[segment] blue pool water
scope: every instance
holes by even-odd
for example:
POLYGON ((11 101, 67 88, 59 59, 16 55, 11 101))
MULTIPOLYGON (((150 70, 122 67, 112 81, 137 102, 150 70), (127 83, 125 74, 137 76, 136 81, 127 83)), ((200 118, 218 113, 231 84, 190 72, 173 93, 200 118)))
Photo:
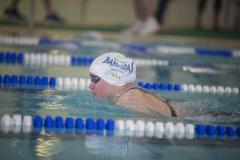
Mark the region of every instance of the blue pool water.
MULTIPOLYGON (((199 140, 160 140, 148 138, 120 137, 110 136, 86 135, 76 136, 66 135, 60 136, 53 134, 47 135, 43 134, 39 135, 19 135, 12 133, 7 134, 1 133, 0 140, 0 151, 2 159, 92 159, 180 159, 236 159, 240 155, 239 150, 239 140, 233 140, 232 143, 223 142, 209 138, 208 142, 199 140)), ((108 101, 100 101, 95 99, 89 90, 66 91, 23 89, 2 87, 0 90, 0 114, 1 118, 5 114, 38 115, 45 116, 50 115, 54 117, 59 115, 63 116, 104 118, 140 119, 147 120, 181 122, 188 123, 219 124, 239 126, 240 122, 240 105, 239 94, 197 93, 186 92, 154 91, 156 93, 175 101, 177 105, 187 111, 188 114, 183 118, 175 118, 160 116, 148 116, 114 105, 108 101), (218 113, 223 112, 231 113, 227 115, 219 114, 220 115, 207 114, 210 112, 218 113), (194 113, 204 111, 202 115, 194 115, 194 113)), ((183 62, 199 63, 201 62, 213 64, 213 67, 199 66, 190 66, 187 69, 182 66, 138 66, 137 71, 138 81, 189 84, 194 84, 237 87, 239 89, 239 78, 240 68, 235 67, 240 65, 238 58, 215 57, 209 56, 203 57, 195 55, 186 56, 172 55, 159 55, 152 52, 148 54, 134 52, 125 48, 116 48, 107 46, 81 46, 77 49, 69 45, 64 47, 62 45, 50 46, 28 47, 0 45, 0 47, 3 51, 10 50, 22 50, 30 52, 48 52, 52 54, 64 53, 81 56, 85 55, 94 57, 106 51, 123 51, 132 57, 171 60, 175 60, 183 62)), ((7 74, 26 75, 41 75, 61 77, 71 77, 88 78, 88 67, 47 66, 42 68, 31 66, 4 64, 0 64, 1 75, 7 74)), ((153 41, 144 43, 149 44, 168 44, 173 45, 173 43, 158 41, 160 42, 153 41)), ((176 45, 189 46, 195 45, 179 41, 176 45)), ((77 40, 81 41, 83 39, 79 38, 77 40)))

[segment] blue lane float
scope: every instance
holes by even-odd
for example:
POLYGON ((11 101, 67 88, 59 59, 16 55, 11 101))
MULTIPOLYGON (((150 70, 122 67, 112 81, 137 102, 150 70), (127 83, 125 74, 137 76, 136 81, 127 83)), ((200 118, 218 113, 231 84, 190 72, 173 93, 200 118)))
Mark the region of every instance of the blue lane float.
POLYGON ((58 128, 63 128, 64 126, 64 122, 63 117, 59 116, 58 116, 56 117, 55 118, 55 127, 58 128))
POLYGON ((13 64, 23 64, 24 62, 24 53, 22 52, 0 52, 0 63, 13 64))
POLYGON ((36 116, 34 119, 33 126, 37 128, 42 128, 43 124, 43 118, 40 116, 36 116))
POLYGON ((80 129, 80 130, 84 129, 84 122, 82 118, 79 117, 75 119, 75 127, 76 129, 80 129))
POLYGON ((210 49, 196 48, 195 51, 197 55, 204 56, 217 56, 229 58, 229 57, 233 57, 232 51, 228 50, 225 50, 221 49, 223 50, 215 49, 210 49))
POLYGON ((227 126, 226 129, 226 133, 229 138, 233 138, 235 135, 235 129, 233 127, 229 126, 227 126))
POLYGON ((163 91, 181 91, 181 86, 180 84, 164 83, 160 83, 152 82, 154 83, 148 82, 140 82, 136 83, 139 84, 137 85, 147 90, 151 90, 158 91, 156 90, 163 91))
POLYGON ((54 89, 56 86, 56 77, 38 76, 27 76, 21 75, 19 76, 15 75, 11 75, 5 74, 7 75, 0 75, 0 80, 1 86, 6 87, 18 87, 23 88, 21 87, 30 88, 50 88, 54 89))
POLYGON ((94 59, 95 58, 87 57, 82 57, 76 56, 72 56, 71 59, 71 65, 74 66, 89 66, 92 62, 94 59))

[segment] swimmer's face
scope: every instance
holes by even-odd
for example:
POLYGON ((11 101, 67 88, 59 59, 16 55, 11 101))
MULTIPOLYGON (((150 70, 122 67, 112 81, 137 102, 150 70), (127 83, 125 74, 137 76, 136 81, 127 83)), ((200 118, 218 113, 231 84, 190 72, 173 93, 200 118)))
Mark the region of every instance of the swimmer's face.
POLYGON ((89 88, 92 92, 95 97, 99 99, 108 98, 110 98, 112 96, 111 89, 111 85, 109 84, 105 81, 96 75, 95 75, 91 73, 90 74, 91 82, 89 86, 89 88))

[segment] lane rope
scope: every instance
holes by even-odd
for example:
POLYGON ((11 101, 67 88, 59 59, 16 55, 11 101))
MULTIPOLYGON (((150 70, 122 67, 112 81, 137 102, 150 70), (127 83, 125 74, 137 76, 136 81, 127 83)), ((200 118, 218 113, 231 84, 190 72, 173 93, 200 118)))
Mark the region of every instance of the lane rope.
MULTIPOLYGON (((82 56, 78 56, 63 54, 52 54, 36 52, 27 53, 23 52, 7 51, 0 51, 0 64, 23 65, 38 67, 55 66, 70 66, 87 67, 91 64, 94 59, 93 57, 82 56)), ((240 69, 240 66, 236 64, 214 64, 203 62, 187 62, 176 60, 151 59, 150 59, 133 58, 137 66, 153 66, 174 67, 183 67, 184 72, 185 71, 191 71, 191 66, 194 67, 207 68, 212 69, 210 68, 233 69, 240 69)))
POLYGON ((115 135, 116 136, 143 137, 163 139, 207 139, 211 140, 215 138, 216 139, 240 139, 240 127, 236 126, 226 125, 198 124, 185 123, 179 122, 171 122, 153 121, 135 120, 129 119, 125 120, 121 119, 116 119, 108 118, 110 119, 99 118, 95 119, 91 117, 86 118, 78 117, 73 117, 69 116, 67 117, 59 116, 53 117, 49 115, 45 117, 38 115, 35 116, 15 114, 12 116, 8 114, 4 114, 1 118, 1 131, 6 134, 11 133, 17 134, 22 133, 26 134, 35 133, 40 133, 44 129, 45 133, 49 134, 53 133, 58 134, 62 134, 66 133, 71 134, 95 134, 105 136, 103 135, 111 136, 115 135))
POLYGON ((48 38, 26 37, 1 36, 0 37, 0 44, 10 45, 29 46, 51 45, 60 45, 65 43, 72 44, 79 46, 83 45, 88 46, 99 46, 118 48, 123 49, 128 52, 141 53, 157 52, 160 55, 190 55, 207 56, 220 57, 231 58, 229 57, 239 58, 240 56, 240 50, 238 49, 230 50, 232 49, 212 48, 208 48, 190 47, 159 45, 153 46, 147 45, 143 43, 124 43, 120 44, 112 42, 90 41, 83 41, 79 42, 74 40, 57 40, 48 38))
MULTIPOLYGON (((77 89, 83 90, 87 89, 90 84, 90 79, 79 78, 75 77, 56 77, 52 76, 48 77, 49 76, 29 75, 10 75, 6 74, 4 75, 0 75, 0 86, 3 88, 24 88, 35 89, 33 88, 42 89, 48 89, 67 90, 65 91, 72 90, 79 90, 77 89)), ((239 88, 237 87, 233 87, 227 86, 225 87, 221 85, 216 86, 212 85, 190 84, 182 84, 172 83, 145 82, 139 81, 135 83, 138 85, 138 86, 147 90, 156 91, 156 92, 160 91, 175 92, 198 93, 217 94, 234 94, 238 95, 239 93, 239 88)))

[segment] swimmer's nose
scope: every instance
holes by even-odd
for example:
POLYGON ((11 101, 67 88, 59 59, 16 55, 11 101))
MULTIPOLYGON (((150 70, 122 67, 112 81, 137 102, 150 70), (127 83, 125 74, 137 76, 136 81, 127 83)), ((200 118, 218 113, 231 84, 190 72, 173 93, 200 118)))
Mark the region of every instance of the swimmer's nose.
POLYGON ((92 81, 89 86, 89 90, 90 88, 92 90, 94 87, 94 85, 92 81))

